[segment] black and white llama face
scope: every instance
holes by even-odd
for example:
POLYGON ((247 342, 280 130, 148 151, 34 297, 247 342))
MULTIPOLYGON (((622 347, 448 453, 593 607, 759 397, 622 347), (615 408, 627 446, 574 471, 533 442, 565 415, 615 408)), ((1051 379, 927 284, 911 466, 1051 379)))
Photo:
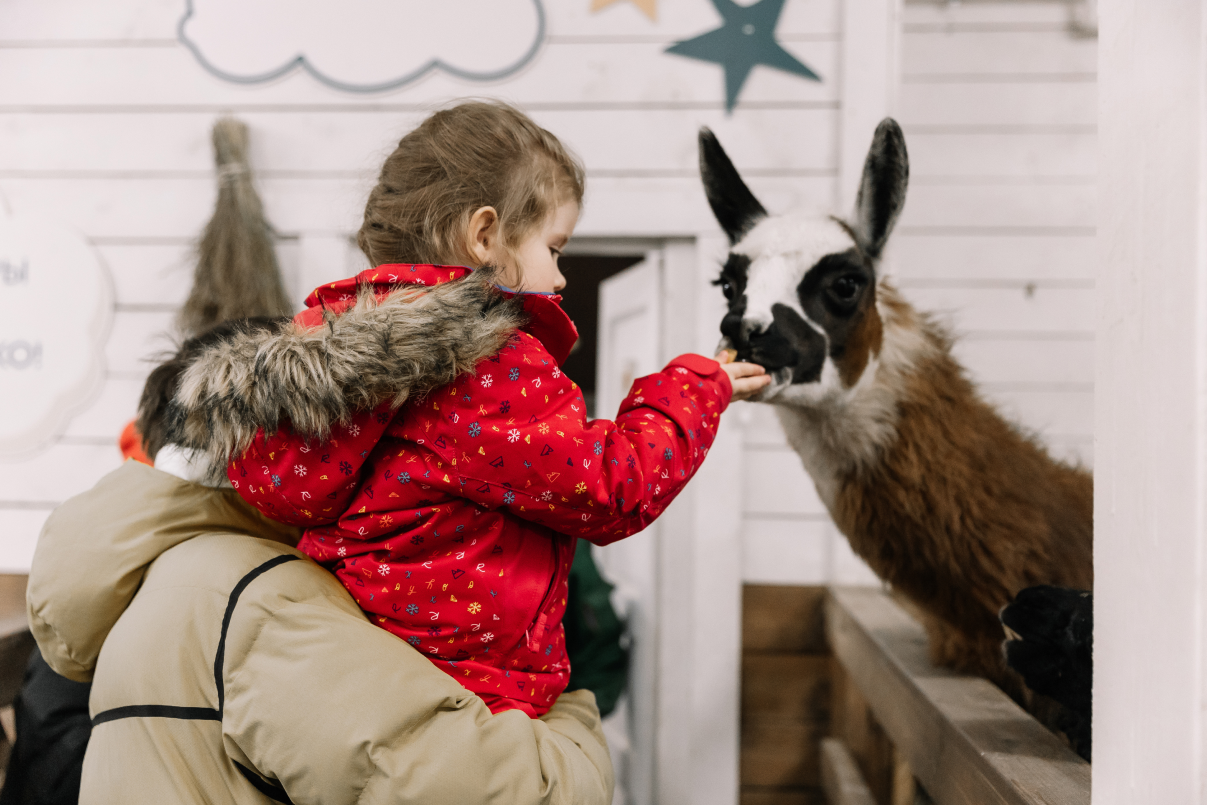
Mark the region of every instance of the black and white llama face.
POLYGON ((728 301, 728 311, 721 324, 722 348, 736 349, 738 358, 765 366, 774 382, 755 399, 801 405, 815 404, 856 385, 880 352, 883 325, 876 302, 877 262, 903 205, 908 179, 908 161, 902 132, 896 122, 888 118, 878 126, 864 169, 853 221, 802 213, 770 216, 742 180, 711 131, 703 129, 700 135, 701 172, 710 205, 732 246, 718 282, 728 301))

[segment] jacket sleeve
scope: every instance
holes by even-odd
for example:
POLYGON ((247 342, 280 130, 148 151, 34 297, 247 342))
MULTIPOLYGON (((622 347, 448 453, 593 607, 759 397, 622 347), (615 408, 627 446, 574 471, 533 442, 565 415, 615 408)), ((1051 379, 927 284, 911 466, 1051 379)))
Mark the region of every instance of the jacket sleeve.
POLYGON ((593 695, 586 691, 564 694, 545 717, 536 721, 515 710, 493 716, 481 701, 395 636, 367 622, 342 589, 336 589, 322 601, 291 601, 267 611, 235 619, 229 636, 223 730, 230 757, 284 787, 293 803, 335 805, 418 802, 517 805, 609 805, 614 778, 593 695))
POLYGON ((698 355, 684 355, 671 361, 661 372, 636 380, 615 421, 588 420, 581 390, 563 374, 531 336, 524 336, 523 349, 501 353, 505 361, 462 381, 465 387, 457 413, 443 420, 461 481, 461 494, 488 508, 504 508, 524 519, 604 545, 640 531, 665 509, 704 461, 732 392, 729 378, 717 362, 698 355))
POLYGON ((343 514, 358 485, 361 468, 389 425, 393 415, 388 402, 371 411, 358 412, 349 422, 336 425, 333 433, 324 442, 312 441, 298 434, 287 424, 271 436, 260 431, 246 451, 228 465, 228 477, 240 496, 266 516, 279 522, 308 527, 332 523, 343 514))

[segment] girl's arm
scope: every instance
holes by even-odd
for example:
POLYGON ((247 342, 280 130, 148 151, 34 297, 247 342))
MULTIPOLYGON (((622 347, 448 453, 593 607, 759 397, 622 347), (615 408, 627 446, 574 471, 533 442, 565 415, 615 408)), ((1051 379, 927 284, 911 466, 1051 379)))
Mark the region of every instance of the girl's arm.
POLYGON ((499 364, 482 364, 476 377, 460 383, 457 411, 443 420, 455 465, 461 477, 461 494, 488 508, 505 508, 521 518, 604 545, 640 531, 664 510, 702 464, 733 392, 730 378, 717 362, 695 354, 673 359, 661 372, 636 380, 615 421, 587 420, 583 396, 533 337, 524 335, 518 350, 504 350, 499 364))
POLYGON ((344 512, 359 482, 360 470, 390 423, 393 413, 387 403, 371 411, 358 412, 347 424, 337 424, 326 441, 307 440, 286 425, 274 434, 268 435, 261 431, 247 450, 228 465, 228 478, 241 497, 268 517, 279 522, 309 527, 332 523, 344 512))

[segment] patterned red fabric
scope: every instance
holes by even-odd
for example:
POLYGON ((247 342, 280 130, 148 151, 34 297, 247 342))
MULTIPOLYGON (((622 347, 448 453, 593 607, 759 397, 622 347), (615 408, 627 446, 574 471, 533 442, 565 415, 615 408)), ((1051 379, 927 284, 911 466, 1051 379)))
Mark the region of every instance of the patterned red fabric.
MULTIPOLYGON (((262 433, 228 471, 232 482, 246 500, 274 519, 308 527, 299 548, 335 573, 372 621, 411 643, 469 690, 481 696, 493 712, 519 708, 534 718, 546 712, 567 685, 569 674, 562 627, 568 574, 578 536, 602 546, 640 531, 664 510, 704 461, 732 392, 728 377, 715 361, 691 355, 674 360, 661 372, 636 380, 615 421, 587 420, 582 392, 559 368, 577 336, 557 297, 523 295, 531 321, 496 355, 481 362, 474 373, 392 412, 386 404, 339 426, 325 443, 309 443, 286 428, 271 437, 262 433)), ((353 301, 358 284, 370 283, 382 295, 400 283, 433 284, 464 276, 468 268, 385 265, 315 291, 298 321, 318 325, 321 306, 338 311, 353 301)))

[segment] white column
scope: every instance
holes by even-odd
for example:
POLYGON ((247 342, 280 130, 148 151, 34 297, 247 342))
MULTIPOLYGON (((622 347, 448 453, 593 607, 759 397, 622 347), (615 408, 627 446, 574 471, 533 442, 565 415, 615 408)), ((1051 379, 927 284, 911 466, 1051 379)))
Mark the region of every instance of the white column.
MULTIPOLYGON (((741 441, 731 414, 725 415, 721 431, 701 469, 658 522, 659 625, 656 801, 662 805, 734 805, 738 799, 741 590, 741 441)), ((663 361, 689 351, 709 355, 720 338, 719 325, 725 309, 723 296, 711 283, 726 252, 726 240, 719 234, 708 233, 694 241, 670 241, 664 250, 663 291, 663 361)))
POLYGON ((1099 255, 1095 449, 1095 657, 1093 803, 1204 803, 1204 684, 1204 495, 1207 419, 1207 193, 1204 6, 1193 0, 1101 0, 1099 58, 1099 255))

